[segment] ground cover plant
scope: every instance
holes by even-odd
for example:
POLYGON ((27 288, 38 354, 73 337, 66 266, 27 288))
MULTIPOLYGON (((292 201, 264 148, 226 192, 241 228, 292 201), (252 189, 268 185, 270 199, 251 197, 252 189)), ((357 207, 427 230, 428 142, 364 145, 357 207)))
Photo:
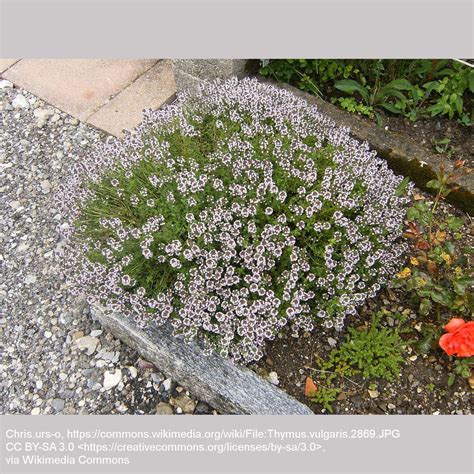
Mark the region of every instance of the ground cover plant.
MULTIPOLYGON (((408 342, 402 339, 399 327, 391 328, 381 325, 381 321, 385 315, 383 311, 373 313, 372 318, 368 325, 360 328, 349 327, 345 340, 336 348, 329 353, 327 359, 317 360, 317 368, 310 367, 313 376, 306 378, 305 395, 311 402, 319 404, 328 411, 332 413, 332 405, 342 391, 340 387, 340 378, 344 379, 355 385, 361 386, 350 378, 358 375, 365 381, 373 381, 381 379, 390 381, 399 376, 400 368, 405 360, 403 356, 408 342), (317 379, 317 384, 313 381, 317 379)), ((371 391, 375 393, 375 384, 371 391)))
POLYGON ((436 117, 445 116, 467 126, 472 124, 473 116, 474 68, 454 60, 395 60, 378 59, 374 60, 282 59, 277 60, 265 60, 259 74, 273 77, 279 81, 289 83, 303 90, 320 96, 349 111, 381 120, 380 110, 405 117, 413 121, 426 117, 436 117))
POLYGON ((289 326, 293 334, 322 327, 342 329, 347 316, 352 316, 367 297, 373 297, 399 269, 406 246, 400 238, 407 205, 406 182, 394 174, 376 154, 305 102, 288 92, 254 80, 231 80, 206 85, 196 97, 181 93, 176 102, 158 111, 147 111, 142 124, 122 141, 105 142, 86 160, 77 164, 58 196, 58 203, 70 220, 61 228, 70 245, 70 276, 76 292, 86 294, 92 304, 98 302, 113 311, 120 311, 140 324, 169 322, 184 340, 200 339, 207 347, 244 364, 262 358, 265 341, 272 340, 283 327, 289 326))

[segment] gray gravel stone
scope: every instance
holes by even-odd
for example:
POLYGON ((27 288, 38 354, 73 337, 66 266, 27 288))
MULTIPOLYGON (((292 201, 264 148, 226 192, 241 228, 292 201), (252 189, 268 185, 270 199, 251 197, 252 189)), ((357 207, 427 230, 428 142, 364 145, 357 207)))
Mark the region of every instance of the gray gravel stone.
POLYGON ((15 88, 5 81, 0 81, 0 237, 1 244, 0 259, 0 330, 3 352, 0 370, 0 414, 102 414, 117 413, 138 414, 155 413, 158 401, 168 402, 172 380, 168 379, 166 391, 163 385, 165 377, 156 371, 153 365, 142 360, 136 352, 122 344, 90 318, 89 308, 84 299, 71 295, 64 270, 65 251, 58 230, 62 223, 59 210, 55 208, 53 196, 72 165, 88 153, 95 143, 109 139, 105 134, 50 106, 26 91, 15 88), (110 373, 106 381, 113 389, 103 389, 104 373, 110 373), (46 121, 41 129, 36 126, 40 118, 46 121), (99 349, 107 358, 97 358, 99 349))
POLYGON ((212 409, 207 403, 200 401, 202 402, 198 402, 195 408, 194 414, 199 415, 203 415, 212 413, 212 409))
POLYGON ((45 119, 49 118, 52 114, 53 113, 52 110, 40 107, 39 107, 34 110, 33 114, 36 118, 41 119, 45 119))
POLYGON ((327 339, 330 347, 332 348, 336 347, 337 343, 337 340, 331 337, 330 337, 327 339))
POLYGON ((156 414, 159 415, 171 415, 173 414, 173 410, 171 406, 167 403, 163 402, 161 402, 157 404, 156 409, 156 414))
POLYGON ((64 399, 56 398, 52 401, 51 406, 54 410, 56 413, 60 412, 64 409, 65 403, 64 399))
POLYGON ((76 345, 79 350, 85 350, 86 354, 88 355, 92 355, 95 351, 100 340, 95 337, 89 336, 84 336, 79 338, 75 341, 76 345))
POLYGON ((51 190, 51 183, 47 180, 42 180, 40 184, 43 194, 49 194, 51 190))

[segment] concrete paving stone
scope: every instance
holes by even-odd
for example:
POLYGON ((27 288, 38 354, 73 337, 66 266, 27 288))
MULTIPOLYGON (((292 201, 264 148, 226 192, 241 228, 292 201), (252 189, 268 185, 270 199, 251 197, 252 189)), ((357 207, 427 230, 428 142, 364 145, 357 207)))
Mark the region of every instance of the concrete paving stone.
POLYGON ((158 108, 168 99, 174 94, 176 89, 172 65, 169 59, 160 61, 134 82, 118 94, 86 120, 93 125, 119 137, 123 135, 123 129, 132 129, 141 122, 143 109, 151 108, 154 109, 158 108))
POLYGON ((131 60, 77 59, 23 59, 14 65, 3 74, 6 79, 40 97, 44 100, 81 120, 85 120, 112 97, 130 84, 137 78, 157 63, 156 59, 131 60))
POLYGON ((0 61, 0 74, 1 74, 17 62, 20 60, 18 59, 5 59, 1 58, 0 61))

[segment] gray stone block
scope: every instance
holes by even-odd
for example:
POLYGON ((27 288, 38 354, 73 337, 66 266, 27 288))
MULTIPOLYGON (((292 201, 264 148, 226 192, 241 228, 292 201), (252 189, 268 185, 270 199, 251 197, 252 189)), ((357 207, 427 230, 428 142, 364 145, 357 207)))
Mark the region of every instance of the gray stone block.
POLYGON ((138 328, 133 321, 118 313, 111 314, 98 306, 92 306, 91 311, 94 319, 98 320, 112 334, 134 349, 145 359, 151 362, 161 371, 169 375, 177 382, 191 391, 196 396, 224 414, 253 414, 312 415, 313 413, 309 408, 265 380, 249 369, 238 365, 216 354, 206 355, 198 343, 192 342, 188 344, 173 336, 171 325, 167 324, 159 327, 151 322, 144 328, 138 328))
POLYGON ((177 90, 180 91, 187 90, 193 92, 197 90, 202 81, 207 81, 219 78, 223 79, 232 76, 242 77, 245 76, 247 60, 239 59, 187 59, 185 60, 173 60, 173 65, 177 90))
POLYGON ((174 73, 176 88, 177 92, 184 91, 188 91, 194 94, 198 91, 199 87, 203 80, 179 69, 175 69, 174 73))

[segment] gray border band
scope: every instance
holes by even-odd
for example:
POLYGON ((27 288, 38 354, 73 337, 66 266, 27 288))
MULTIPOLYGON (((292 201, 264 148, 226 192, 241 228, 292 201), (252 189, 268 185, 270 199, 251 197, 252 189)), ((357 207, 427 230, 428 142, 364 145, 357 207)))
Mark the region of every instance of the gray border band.
POLYGON ((90 473, 95 471, 117 474, 127 472, 232 474, 237 473, 331 473, 388 474, 392 473, 465 474, 472 472, 472 418, 465 416, 374 416, 340 415, 320 417, 268 416, 216 416, 200 417, 198 422, 194 416, 36 416, 0 416, 0 469, 1 473, 59 474, 90 473), (42 458, 74 458, 78 462, 59 464, 26 463, 22 456, 35 454, 42 458), (129 459, 128 463, 100 463, 105 458, 110 460, 129 459), (20 458, 18 464, 7 463, 7 458, 20 458), (46 431, 54 436, 46 440, 41 431, 46 431), (58 452, 48 448, 52 442, 58 447, 58 452), (237 449, 251 446, 272 449, 237 449), (166 435, 170 431, 184 434, 176 436, 166 435), (169 445, 186 449, 162 449, 169 445), (25 438, 24 433, 31 433, 31 438, 25 438))
POLYGON ((392 58, 455 57, 468 58, 473 56, 473 4, 470 0, 207 0, 0 0, 1 16, 0 57, 118 57, 122 58, 145 57, 185 58, 196 57, 216 58, 223 57, 258 58, 307 57, 377 57, 392 58))

